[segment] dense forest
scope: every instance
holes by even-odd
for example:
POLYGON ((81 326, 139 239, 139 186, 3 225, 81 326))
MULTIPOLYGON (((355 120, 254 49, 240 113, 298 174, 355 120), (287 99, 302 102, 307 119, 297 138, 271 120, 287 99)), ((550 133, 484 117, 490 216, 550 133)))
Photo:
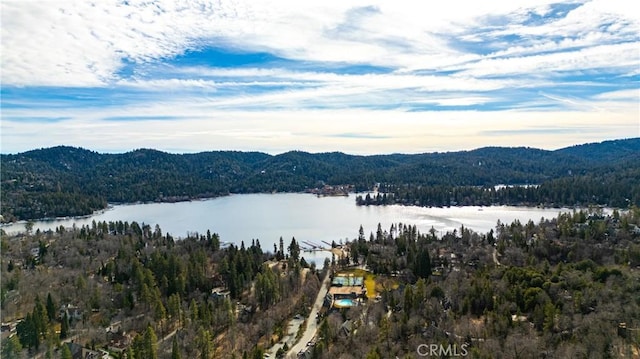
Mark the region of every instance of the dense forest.
POLYGON ((256 239, 250 244, 222 246, 218 235, 209 231, 205 234, 193 233, 185 239, 176 240, 156 226, 118 221, 114 222, 99 222, 79 228, 60 227, 48 232, 31 231, 12 237, 2 234, 2 282, 1 303, 3 323, 13 323, 16 335, 2 340, 2 358, 34 357, 41 354, 51 357, 64 357, 65 343, 73 342, 82 343, 86 348, 108 350, 115 358, 148 359, 163 357, 207 358, 218 357, 238 358, 248 356, 262 359, 263 351, 282 332, 285 321, 296 313, 304 313, 319 290, 318 276, 324 275, 299 256, 301 252, 296 240, 280 241, 280 245, 267 252, 256 239))
POLYGON ((369 359, 433 357, 508 358, 637 358, 640 354, 640 228, 640 210, 636 208, 628 212, 605 215, 600 211, 576 211, 536 222, 497 223, 496 229, 482 235, 464 227, 438 236, 435 230, 422 234, 409 224, 392 225, 389 229, 378 228, 367 237, 361 228, 359 237, 350 243, 350 256, 342 260, 342 265, 363 264, 375 274, 380 290, 380 299, 346 311, 334 311, 324 319, 319 340, 312 352, 314 358, 365 358, 369 359), (351 330, 345 331, 345 322, 351 330))
MULTIPOLYGON (((352 184, 357 192, 369 190, 379 183, 382 190, 394 194, 386 200, 395 203, 426 205, 485 204, 537 204, 567 206, 593 204, 626 207, 630 204, 640 205, 640 138, 576 146, 550 151, 528 148, 504 148, 490 147, 469 151, 440 153, 357 156, 340 153, 309 153, 294 151, 274 156, 255 152, 207 152, 192 154, 171 154, 149 149, 141 149, 121 154, 102 154, 83 149, 63 146, 1 156, 1 185, 2 221, 7 222, 19 220, 86 215, 111 203, 161 201, 167 202, 219 196, 231 193, 296 192, 325 185, 352 184), (534 185, 523 190, 511 187, 503 191, 489 190, 497 185, 534 185)), ((381 204, 371 200, 366 204, 381 204)))
POLYGON ((312 345, 307 346, 306 358, 420 358, 433 345, 465 353, 472 358, 632 358, 640 356, 640 209, 634 207, 629 210, 606 213, 599 209, 574 211, 534 222, 497 223, 495 229, 481 235, 463 227, 440 235, 434 230, 421 234, 414 225, 399 223, 366 232, 362 226, 356 235, 342 246, 345 254, 325 262, 322 272, 306 265, 296 239, 282 240, 272 248, 262 248, 256 239, 250 244, 221 246, 221 238, 214 233, 195 234, 178 241, 160 228, 134 222, 99 222, 77 228, 62 228, 45 232, 27 230, 14 236, 2 235, 2 319, 15 334, 2 340, 2 358, 44 357, 69 359, 71 343, 119 358, 263 358, 266 350, 285 335, 285 329, 295 315, 306 316, 325 276, 341 270, 360 270, 376 283, 369 299, 354 308, 326 311, 317 319, 318 331, 312 345))
POLYGON ((538 185, 465 186, 437 185, 428 186, 411 184, 399 185, 388 184, 382 185, 377 193, 358 195, 355 200, 358 205, 388 205, 395 204, 436 207, 451 206, 470 206, 515 205, 555 207, 586 207, 593 205, 626 208, 631 205, 636 205, 640 199, 640 168, 621 168, 613 172, 565 177, 545 181, 538 185))

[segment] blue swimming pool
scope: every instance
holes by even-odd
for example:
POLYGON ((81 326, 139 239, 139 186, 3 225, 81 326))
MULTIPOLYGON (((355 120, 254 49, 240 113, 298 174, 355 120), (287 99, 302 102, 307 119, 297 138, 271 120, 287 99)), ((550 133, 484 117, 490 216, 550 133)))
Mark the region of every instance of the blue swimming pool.
POLYGON ((350 299, 336 299, 334 303, 334 307, 339 308, 343 308, 352 307, 356 305, 356 303, 354 300, 350 299))

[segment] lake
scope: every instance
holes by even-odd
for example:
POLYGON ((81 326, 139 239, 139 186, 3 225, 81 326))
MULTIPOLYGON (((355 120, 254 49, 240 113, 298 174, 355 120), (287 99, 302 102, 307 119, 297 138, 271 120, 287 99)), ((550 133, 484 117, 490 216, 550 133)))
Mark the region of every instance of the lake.
MULTIPOLYGON (((379 222, 384 230, 388 230, 392 223, 415 224, 420 231, 426 233, 433 227, 440 233, 464 226, 483 233, 495 227, 497 220, 510 224, 515 218, 525 223, 530 219, 537 223, 542 217, 551 218, 570 209, 518 207, 505 206, 432 208, 401 206, 356 206, 354 194, 348 197, 317 197, 311 194, 297 193, 279 193, 275 194, 240 194, 210 199, 186 202, 115 205, 107 210, 85 218, 73 218, 34 222, 34 231, 53 229, 62 225, 66 227, 90 225, 92 221, 135 221, 153 226, 158 224, 164 233, 168 233, 177 238, 194 232, 205 233, 208 229, 220 235, 221 241, 226 242, 251 244, 252 239, 259 239, 264 251, 273 251, 273 246, 282 235, 286 247, 293 237, 305 247, 305 240, 322 246, 322 241, 330 242, 356 238, 361 224, 368 239, 369 232, 375 232, 379 222)), ((303 257, 320 265, 325 258, 331 256, 326 252, 304 253, 303 257)), ((24 231, 24 223, 17 223, 2 227, 8 234, 24 231)))

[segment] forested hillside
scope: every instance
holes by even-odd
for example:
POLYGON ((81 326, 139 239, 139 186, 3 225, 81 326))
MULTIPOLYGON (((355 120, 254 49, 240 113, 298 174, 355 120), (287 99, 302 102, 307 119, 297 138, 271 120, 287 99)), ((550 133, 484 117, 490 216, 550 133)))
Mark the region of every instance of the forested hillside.
MULTIPOLYGON (((84 149, 63 146, 1 156, 2 215, 4 221, 50 217, 84 215, 105 207, 108 202, 176 201, 225 195, 229 193, 284 192, 300 191, 326 184, 353 184, 358 191, 371 189, 374 184, 381 183, 386 191, 396 193, 396 199, 403 193, 416 193, 405 197, 400 203, 430 205, 429 201, 420 200, 421 194, 434 188, 491 187, 501 184, 513 185, 532 184, 548 190, 549 194, 527 194, 530 200, 524 201, 507 194, 507 203, 568 205, 583 204, 602 204, 620 206, 631 204, 640 205, 640 189, 636 179, 640 177, 640 138, 583 145, 552 151, 527 148, 506 148, 490 147, 469 151, 407 155, 403 154, 357 156, 340 153, 310 153, 294 151, 274 156, 255 152, 220 151, 191 154, 173 154, 147 149, 141 149, 122 154, 102 154, 84 149), (576 195, 561 197, 569 189, 580 192, 576 195)), ((434 205, 463 204, 461 200, 447 198, 443 200, 432 200, 434 205)))
MULTIPOLYGON (((55 231, 27 233, 18 237, 2 235, 0 310, 3 320, 3 337, 0 356, 4 358, 64 358, 64 343, 79 343, 87 348, 108 350, 111 358, 148 359, 181 356, 185 358, 239 358, 251 354, 251 358, 263 358, 263 350, 286 326, 286 321, 296 313, 304 313, 319 290, 318 276, 325 274, 298 257, 300 250, 294 237, 276 251, 263 250, 258 239, 246 244, 224 246, 216 233, 196 234, 176 241, 160 228, 134 222, 94 222, 89 226, 66 229, 61 226, 55 231), (9 329, 16 335, 7 336, 9 329)), ((81 358, 98 358, 96 351, 81 358)))

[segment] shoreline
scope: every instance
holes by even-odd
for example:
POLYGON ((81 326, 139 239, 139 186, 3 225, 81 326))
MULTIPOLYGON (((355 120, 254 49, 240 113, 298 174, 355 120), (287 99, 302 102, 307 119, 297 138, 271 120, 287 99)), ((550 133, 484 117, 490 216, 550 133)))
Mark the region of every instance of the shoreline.
MULTIPOLYGON (((269 194, 307 194, 315 196, 318 198, 333 197, 351 197, 342 195, 324 195, 320 196, 314 193, 306 191, 278 192, 229 193, 222 195, 211 197, 197 197, 180 200, 171 200, 124 202, 109 202, 106 208, 100 209, 88 214, 76 216, 50 217, 22 220, 11 222, 4 222, 0 223, 0 229, 14 225, 25 224, 29 222, 49 222, 69 220, 84 219, 99 215, 111 210, 117 206, 128 206, 148 204, 181 203, 199 201, 206 201, 236 195, 269 194)), ((593 204, 582 206, 545 205, 543 204, 534 205, 524 204, 509 204, 499 203, 488 205, 450 205, 446 206, 418 205, 403 203, 375 204, 360 204, 354 201, 354 204, 359 207, 374 207, 397 206, 411 208, 469 208, 478 207, 479 212, 485 208, 498 207, 531 208, 542 209, 556 209, 560 210, 565 209, 572 210, 596 208, 600 209, 613 211, 615 209, 624 211, 629 209, 624 208, 593 204)), ((349 192, 357 194, 376 193, 367 190, 367 192, 349 192)))

